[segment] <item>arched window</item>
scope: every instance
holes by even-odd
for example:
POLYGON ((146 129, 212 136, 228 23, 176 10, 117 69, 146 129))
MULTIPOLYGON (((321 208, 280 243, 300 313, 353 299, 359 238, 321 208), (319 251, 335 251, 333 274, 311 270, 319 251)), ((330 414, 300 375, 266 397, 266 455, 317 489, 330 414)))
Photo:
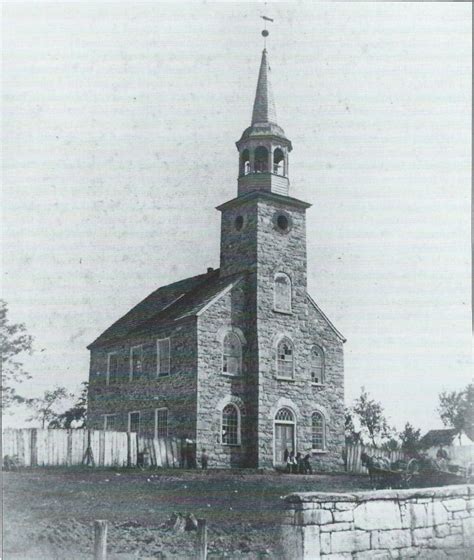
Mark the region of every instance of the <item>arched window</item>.
POLYGON ((255 151, 255 162, 254 164, 255 168, 255 172, 258 173, 268 172, 268 149, 262 146, 258 146, 255 151))
POLYGON ((225 337, 223 343, 223 351, 222 372, 230 375, 238 375, 241 373, 242 347, 239 337, 233 332, 228 332, 225 337))
POLYGON ((284 164, 284 155, 283 151, 279 148, 278 148, 274 151, 273 158, 273 173, 283 176, 285 175, 284 164))
POLYGON ((246 175, 250 173, 250 158, 249 151, 250 150, 246 149, 242 152, 241 157, 241 174, 246 175))
POLYGON ((294 423, 294 416, 292 411, 288 408, 281 408, 276 414, 275 416, 275 420, 279 422, 285 422, 294 423))
POLYGON ((284 378, 293 378, 294 372, 294 365, 293 346, 290 340, 283 338, 279 343, 277 349, 277 376, 284 378))
POLYGON ((311 379, 313 383, 320 384, 325 384, 324 358, 324 354, 322 349, 318 346, 313 346, 311 353, 311 379))
POLYGON ((227 404, 222 411, 222 443, 226 445, 240 445, 240 418, 239 411, 236 405, 232 404, 227 404))
POLYGON ((291 280, 286 274, 282 273, 276 273, 274 281, 274 309, 278 311, 290 313, 291 311, 291 280))
POLYGON ((313 450, 325 450, 325 424, 323 415, 319 412, 313 412, 312 417, 312 446, 313 450))
POLYGON ((288 454, 295 451, 295 419, 294 414, 291 409, 285 407, 278 410, 279 411, 275 414, 274 427, 274 458, 275 464, 287 464, 288 454))

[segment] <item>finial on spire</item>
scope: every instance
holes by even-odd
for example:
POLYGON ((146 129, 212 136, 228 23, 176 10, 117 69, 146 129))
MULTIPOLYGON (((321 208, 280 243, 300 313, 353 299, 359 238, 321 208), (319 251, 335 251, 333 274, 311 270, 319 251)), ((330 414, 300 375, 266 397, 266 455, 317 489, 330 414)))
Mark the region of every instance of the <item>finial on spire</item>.
POLYGON ((261 33, 264 38, 264 49, 266 49, 266 39, 269 35, 269 31, 267 29, 267 21, 271 22, 275 21, 273 19, 266 16, 260 16, 265 22, 265 28, 261 33))

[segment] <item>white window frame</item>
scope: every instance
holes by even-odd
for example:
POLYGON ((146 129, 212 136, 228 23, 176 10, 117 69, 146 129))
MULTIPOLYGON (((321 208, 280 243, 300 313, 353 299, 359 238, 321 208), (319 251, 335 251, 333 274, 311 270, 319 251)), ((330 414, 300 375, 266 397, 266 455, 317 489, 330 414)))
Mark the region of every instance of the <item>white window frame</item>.
POLYGON ((134 379, 133 370, 133 351, 139 348, 141 351, 142 372, 143 374, 143 344, 139 344, 139 345, 132 346, 130 349, 130 366, 129 377, 129 381, 131 381, 134 379))
POLYGON ((317 348, 321 352, 322 360, 321 376, 322 380, 321 382, 316 382, 313 380, 312 369, 312 363, 310 363, 310 367, 311 381, 312 385, 319 387, 322 387, 326 385, 326 354, 323 347, 317 344, 313 344, 311 347, 311 351, 310 360, 312 361, 313 356, 312 355, 314 349, 317 348))
POLYGON ((107 387, 110 383, 110 359, 112 355, 113 355, 117 356, 118 352, 114 351, 113 352, 109 352, 107 355, 107 363, 106 382, 107 387))
POLYGON ((326 453, 326 418, 324 414, 321 410, 316 409, 311 412, 311 433, 312 453, 326 453), (313 417, 316 413, 321 417, 322 421, 322 448, 313 448, 313 417))
POLYGON ((220 430, 221 438, 220 436, 221 445, 228 447, 236 447, 241 446, 241 414, 240 407, 235 403, 230 401, 225 403, 220 412, 220 430), (225 408, 229 406, 229 405, 233 406, 237 412, 237 443, 225 443, 223 440, 223 413, 225 408))
POLYGON ((295 346, 293 341, 287 336, 283 336, 278 339, 276 346, 276 378, 279 380, 294 381, 295 377, 295 346), (285 342, 286 341, 291 345, 292 351, 292 373, 291 377, 280 375, 279 360, 279 347, 281 343, 285 342))
POLYGON ((169 427, 169 409, 166 407, 160 407, 155 409, 154 420, 154 436, 155 438, 162 437, 168 437, 169 427), (158 436, 158 412, 160 412, 161 411, 166 411, 167 415, 166 416, 166 435, 164 436, 158 436))
MULTIPOLYGON (((103 425, 103 430, 105 431, 109 431, 107 425, 107 419, 111 417, 118 417, 118 414, 116 413, 112 413, 114 414, 104 414, 103 416, 104 420, 103 425)), ((112 431, 117 431, 117 429, 116 429, 112 431)))
POLYGON ((156 354, 157 358, 156 371, 157 377, 168 377, 171 373, 171 340, 169 336, 165 338, 159 339, 156 340, 156 354), (160 343, 165 341, 169 342, 168 343, 168 373, 160 373, 160 351, 159 347, 160 343))
POLYGON ((141 423, 141 412, 139 411, 129 411, 128 414, 128 423, 127 430, 130 434, 131 430, 131 415, 133 414, 137 414, 139 415, 138 430, 139 431, 135 433, 140 433, 141 423))
POLYGON ((241 338, 239 336, 236 332, 232 330, 226 331, 222 340, 221 363, 221 374, 225 376, 234 377, 239 377, 242 373, 242 357, 243 351, 241 338), (229 334, 235 336, 239 342, 240 348, 240 352, 238 366, 238 372, 236 373, 224 372, 224 359, 225 339, 229 334))
POLYGON ((273 281, 273 310, 276 312, 289 315, 293 313, 292 310, 292 297, 293 293, 292 280, 290 276, 286 273, 281 271, 274 274, 273 281), (289 282, 289 309, 282 309, 277 306, 276 288, 277 278, 279 277, 285 277, 289 282))

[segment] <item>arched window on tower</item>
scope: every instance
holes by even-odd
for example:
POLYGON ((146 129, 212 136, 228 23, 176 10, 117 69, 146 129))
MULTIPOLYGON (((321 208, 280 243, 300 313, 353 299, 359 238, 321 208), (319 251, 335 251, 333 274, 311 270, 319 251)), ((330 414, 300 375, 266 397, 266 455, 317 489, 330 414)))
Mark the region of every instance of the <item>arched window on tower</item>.
POLYGON ((228 375, 238 375, 241 373, 242 351, 242 346, 239 337, 233 332, 228 332, 225 337, 223 343, 223 351, 222 372, 228 375))
POLYGON ((250 156, 249 151, 250 150, 246 149, 242 152, 241 157, 241 175, 248 175, 250 172, 250 156))
POLYGON ((276 148, 273 154, 273 173, 278 174, 276 175, 284 176, 285 174, 285 168, 284 155, 283 151, 279 148, 276 148))
POLYGON ((291 281, 287 274, 281 273, 276 273, 274 280, 274 310, 287 313, 291 313, 291 295, 292 297, 291 281))
POLYGON ((268 149, 263 146, 258 146, 255 151, 255 162, 254 164, 256 173, 261 173, 268 172, 268 149))
POLYGON ((293 344, 289 339, 285 338, 279 342, 277 349, 277 377, 289 379, 292 379, 294 375, 294 359, 293 344))
POLYGON ((222 443, 225 445, 240 445, 240 416, 239 411, 236 405, 230 403, 225 406, 222 412, 222 443))
POLYGON ((321 348, 315 345, 312 349, 311 354, 311 379, 313 383, 318 384, 325 384, 324 358, 324 354, 321 348))
POLYGON ((323 415, 319 412, 315 411, 312 415, 312 449, 321 451, 325 449, 325 423, 323 415))

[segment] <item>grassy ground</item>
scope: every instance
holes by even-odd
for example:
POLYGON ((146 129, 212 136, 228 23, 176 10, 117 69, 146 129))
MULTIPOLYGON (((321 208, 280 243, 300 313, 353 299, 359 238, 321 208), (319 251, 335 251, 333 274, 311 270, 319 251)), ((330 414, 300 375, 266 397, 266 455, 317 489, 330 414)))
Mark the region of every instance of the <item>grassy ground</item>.
POLYGON ((192 559, 196 535, 194 531, 176 534, 167 523, 173 512, 191 513, 208 521, 209 558, 276 558, 279 522, 283 506, 282 496, 297 491, 352 491, 369 488, 368 477, 341 475, 293 475, 273 473, 262 474, 253 472, 156 470, 152 471, 127 470, 67 469, 50 468, 25 470, 4 473, 4 560, 56 560, 92 558, 93 524, 94 519, 107 519, 109 523, 109 560, 121 560, 161 558, 192 559))

